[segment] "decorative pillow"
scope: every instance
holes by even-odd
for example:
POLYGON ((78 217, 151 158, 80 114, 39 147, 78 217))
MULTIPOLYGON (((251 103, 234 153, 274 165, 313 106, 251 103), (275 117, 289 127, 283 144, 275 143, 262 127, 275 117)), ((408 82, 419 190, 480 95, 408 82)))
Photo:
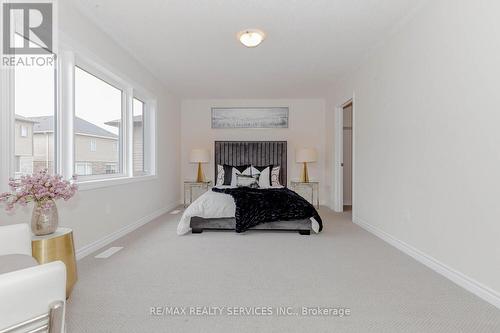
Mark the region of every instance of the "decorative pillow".
POLYGON ((232 175, 232 171, 233 167, 229 165, 224 164, 223 166, 224 172, 224 180, 223 185, 231 185, 232 175))
POLYGON ((258 188, 259 186, 258 181, 259 183, 259 176, 257 175, 253 175, 236 174, 236 186, 239 187, 243 187, 258 188))
POLYGON ((271 186, 281 186, 280 181, 280 166, 273 166, 271 170, 271 186))
POLYGON ((217 165, 217 175, 216 186, 220 186, 224 185, 225 175, 225 171, 223 166, 221 165, 217 165))
POLYGON ((235 185, 236 187, 237 181, 236 176, 239 174, 247 175, 251 175, 251 168, 249 165, 246 165, 242 166, 236 166, 232 167, 231 174, 231 178, 230 185, 234 187, 235 185))
POLYGON ((267 188, 271 186, 271 175, 270 171, 272 167, 272 165, 270 166, 261 166, 263 167, 256 166, 252 166, 252 175, 259 175, 259 187, 262 188, 267 188))
MULTIPOLYGON (((233 168, 235 168, 239 173, 243 173, 245 170, 249 168, 249 165, 235 166, 225 164, 223 165, 224 173, 224 180, 223 185, 230 185, 235 186, 236 179, 233 175, 233 168)), ((250 170, 249 173, 247 174, 250 174, 250 170)))

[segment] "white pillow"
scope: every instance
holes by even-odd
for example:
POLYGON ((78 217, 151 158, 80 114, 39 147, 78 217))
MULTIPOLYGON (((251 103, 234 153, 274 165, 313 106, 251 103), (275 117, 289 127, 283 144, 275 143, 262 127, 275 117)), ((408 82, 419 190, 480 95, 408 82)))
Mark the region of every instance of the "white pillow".
POLYGON ((251 168, 252 175, 259 175, 259 188, 268 188, 271 186, 270 181, 270 167, 267 167, 261 171, 260 171, 253 166, 251 168))
POLYGON ((241 172, 237 169, 233 167, 232 170, 231 186, 234 187, 238 186, 237 185, 237 180, 236 175, 239 174, 247 175, 251 175, 251 167, 249 167, 242 172, 241 172))
POLYGON ((236 187, 244 187, 257 188, 259 187, 258 182, 258 175, 246 175, 238 174, 236 175, 237 183, 236 187))

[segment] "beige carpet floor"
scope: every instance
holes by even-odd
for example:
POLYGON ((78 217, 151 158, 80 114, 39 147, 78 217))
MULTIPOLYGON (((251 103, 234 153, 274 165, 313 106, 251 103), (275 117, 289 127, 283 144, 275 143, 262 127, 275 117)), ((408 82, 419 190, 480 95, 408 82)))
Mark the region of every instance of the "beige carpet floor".
POLYGON ((485 302, 350 222, 350 213, 337 214, 323 207, 320 212, 324 222, 324 232, 318 235, 304 236, 295 233, 253 232, 238 235, 230 232, 206 232, 202 234, 179 237, 174 233, 180 215, 165 215, 110 245, 125 248, 108 259, 96 259, 91 255, 78 262, 79 279, 67 306, 67 331, 72 332, 276 332, 500 332, 500 310, 485 302), (177 315, 151 316, 152 306, 176 307, 215 306, 223 307, 242 307, 254 310, 258 307, 271 307, 272 316, 228 315, 229 311, 213 316, 177 315), (349 308, 350 316, 300 316, 301 307, 318 307, 349 308), (276 316, 275 311, 278 306, 289 307, 291 314, 299 310, 299 315, 276 316))

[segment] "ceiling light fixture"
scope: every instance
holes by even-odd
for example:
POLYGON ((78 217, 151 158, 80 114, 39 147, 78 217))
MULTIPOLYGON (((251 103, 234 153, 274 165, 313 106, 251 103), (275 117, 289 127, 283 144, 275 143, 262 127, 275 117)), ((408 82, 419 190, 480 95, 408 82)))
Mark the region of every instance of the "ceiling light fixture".
POLYGON ((259 45, 265 38, 266 37, 265 33, 261 30, 257 29, 245 29, 247 30, 240 31, 237 35, 238 40, 245 46, 249 48, 255 47, 259 45))

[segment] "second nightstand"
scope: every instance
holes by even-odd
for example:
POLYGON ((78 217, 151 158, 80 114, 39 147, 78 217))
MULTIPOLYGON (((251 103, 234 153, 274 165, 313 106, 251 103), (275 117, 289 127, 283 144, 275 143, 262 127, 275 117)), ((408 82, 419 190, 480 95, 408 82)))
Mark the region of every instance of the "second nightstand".
POLYGON ((188 181, 184 181, 184 207, 187 207, 188 204, 192 203, 193 199, 193 189, 197 189, 195 188, 201 189, 207 191, 212 187, 212 182, 210 181, 204 182, 188 181), (189 198, 189 202, 187 204, 186 196, 187 194, 189 198))
POLYGON ((316 201, 316 207, 319 208, 319 182, 317 181, 304 182, 296 181, 291 181, 291 187, 290 185, 291 190, 295 191, 300 188, 309 188, 311 192, 310 200, 309 202, 314 205, 316 201))

